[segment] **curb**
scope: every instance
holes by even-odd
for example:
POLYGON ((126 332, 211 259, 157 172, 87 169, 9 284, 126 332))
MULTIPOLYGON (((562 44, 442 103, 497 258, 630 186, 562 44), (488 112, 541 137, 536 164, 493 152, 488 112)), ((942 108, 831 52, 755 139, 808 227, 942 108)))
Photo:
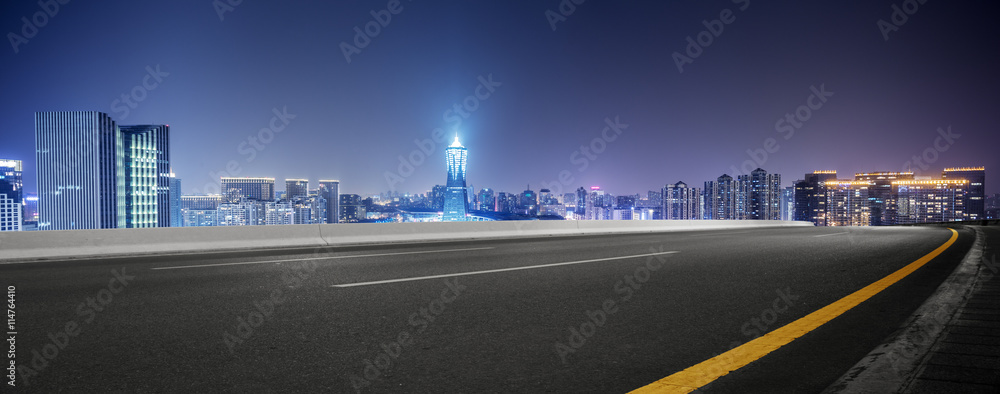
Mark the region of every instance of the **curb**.
POLYGON ((968 226, 977 233, 975 243, 955 270, 897 331, 888 337, 884 343, 878 346, 831 385, 824 390, 823 394, 842 393, 891 393, 900 392, 913 380, 922 362, 944 331, 945 326, 951 321, 966 301, 978 276, 979 264, 983 254, 985 237, 982 230, 968 226))

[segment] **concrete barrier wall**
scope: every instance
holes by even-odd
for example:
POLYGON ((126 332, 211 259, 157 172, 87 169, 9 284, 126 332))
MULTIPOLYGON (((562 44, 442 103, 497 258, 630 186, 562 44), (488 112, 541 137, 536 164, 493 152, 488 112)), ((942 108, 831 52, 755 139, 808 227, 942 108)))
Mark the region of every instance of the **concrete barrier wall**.
POLYGON ((34 260, 186 252, 195 252, 265 248, 360 245, 367 244, 482 239, 600 234, 730 229, 799 226, 813 226, 808 222, 766 221, 511 221, 444 223, 341 224, 262 226, 125 229, 13 232, 0 232, 0 261, 5 263, 34 260))

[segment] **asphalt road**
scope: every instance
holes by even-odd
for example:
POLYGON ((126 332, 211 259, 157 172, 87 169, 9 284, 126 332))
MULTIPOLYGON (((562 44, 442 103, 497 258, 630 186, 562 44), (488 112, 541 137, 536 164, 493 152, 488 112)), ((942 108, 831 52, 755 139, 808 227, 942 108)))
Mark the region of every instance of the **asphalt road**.
MULTIPOLYGON (((218 392, 499 392, 627 392, 684 369, 817 310, 909 264, 948 241, 951 231, 938 227, 905 228, 789 228, 530 239, 120 258, 0 265, 0 286, 15 286, 18 389, 35 392, 218 392)), ((971 230, 960 230, 959 241, 928 265, 827 324, 704 388, 708 392, 817 392, 825 388, 884 339, 931 294, 965 254, 975 237, 971 230)))

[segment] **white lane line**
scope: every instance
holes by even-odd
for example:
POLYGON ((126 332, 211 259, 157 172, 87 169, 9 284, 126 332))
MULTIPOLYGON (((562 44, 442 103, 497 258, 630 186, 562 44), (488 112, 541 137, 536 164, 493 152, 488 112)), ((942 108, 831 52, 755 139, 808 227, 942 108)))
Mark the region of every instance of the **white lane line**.
POLYGON ((696 234, 688 235, 692 237, 709 236, 721 236, 728 235, 741 234, 750 233, 754 231, 740 231, 740 232, 718 233, 710 233, 696 234))
POLYGON ((812 236, 814 237, 820 237, 833 236, 838 235, 849 234, 849 232, 841 232, 837 233, 825 234, 817 235, 812 236))
POLYGON ((441 253, 465 251, 482 250, 494 249, 494 247, 479 247, 475 248, 450 249, 442 250, 420 251, 369 254, 340 256, 331 256, 311 258, 257 261, 223 263, 181 266, 173 266, 159 267, 151 268, 155 270, 182 269, 187 268, 196 268, 237 265, 261 264, 287 262, 317 260, 340 259, 389 256, 435 253, 441 253))
POLYGON ((529 266, 477 271, 417 277, 395 279, 334 285, 330 287, 342 287, 340 288, 372 285, 385 284, 401 282, 453 277, 512 271, 542 268, 567 265, 579 264, 613 260, 618 260, 661 255, 678 253, 678 251, 670 251, 666 252, 662 252, 634 255, 585 260, 529 266))

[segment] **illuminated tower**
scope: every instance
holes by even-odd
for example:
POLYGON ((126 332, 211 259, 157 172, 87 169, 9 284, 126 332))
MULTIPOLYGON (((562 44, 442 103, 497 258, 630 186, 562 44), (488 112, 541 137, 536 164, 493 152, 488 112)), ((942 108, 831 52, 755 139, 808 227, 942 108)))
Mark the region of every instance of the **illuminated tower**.
POLYGON ((467 157, 467 149, 459 142, 457 134, 455 140, 446 150, 446 159, 448 170, 448 177, 446 185, 446 189, 443 213, 443 221, 467 221, 467 215, 466 163, 467 157))

